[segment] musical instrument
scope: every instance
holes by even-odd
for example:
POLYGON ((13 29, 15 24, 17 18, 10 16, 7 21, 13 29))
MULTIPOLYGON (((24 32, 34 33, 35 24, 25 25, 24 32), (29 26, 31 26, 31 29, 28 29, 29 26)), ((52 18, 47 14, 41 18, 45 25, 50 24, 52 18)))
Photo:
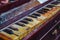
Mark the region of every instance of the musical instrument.
MULTIPOLYGON (((4 16, 4 14, 3 15, 1 15, 1 17, 0 17, 0 38, 1 40, 24 40, 24 38, 36 29, 39 28, 42 25, 49 20, 54 16, 57 14, 58 11, 60 11, 60 2, 59 1, 55 1, 55 0, 52 1, 47 4, 41 7, 39 7, 39 5, 37 7, 39 7, 39 8, 36 9, 36 10, 34 10, 32 9, 32 12, 31 13, 28 13, 27 14, 26 13, 24 14, 24 13, 19 13, 19 14, 17 14, 19 12, 19 10, 15 10, 12 15, 11 13, 9 13, 10 16, 4 16), (22 15, 24 16, 22 17, 22 15), (15 12, 15 11, 17 11, 15 12), (9 19, 9 18, 11 18, 9 19), (16 12, 17 12, 17 13, 16 12), (14 13, 15 13, 15 14, 14 13), (9 21, 10 20, 10 21, 9 21), (6 22, 7 22, 7 23, 6 22)), ((30 10, 28 10, 29 12, 30 10)), ((6 15, 8 15, 8 13, 6 15)), ((42 4, 39 4, 42 5, 42 4)), ((19 9, 19 8, 18 8, 19 9)))

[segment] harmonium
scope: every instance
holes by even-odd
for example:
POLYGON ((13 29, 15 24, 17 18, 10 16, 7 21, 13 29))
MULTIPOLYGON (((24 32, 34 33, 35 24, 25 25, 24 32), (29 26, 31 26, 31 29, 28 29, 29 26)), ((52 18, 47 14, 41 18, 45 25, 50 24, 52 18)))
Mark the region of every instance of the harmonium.
POLYGON ((59 37, 60 39, 60 0, 0 0, 0 40, 60 40, 59 37))

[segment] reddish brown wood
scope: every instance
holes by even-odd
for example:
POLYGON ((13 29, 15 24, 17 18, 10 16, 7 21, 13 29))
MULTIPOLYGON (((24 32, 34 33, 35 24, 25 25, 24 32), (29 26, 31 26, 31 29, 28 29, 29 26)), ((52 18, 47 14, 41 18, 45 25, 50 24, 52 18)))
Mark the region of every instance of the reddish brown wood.
POLYGON ((29 0, 20 0, 12 3, 10 3, 3 5, 0 6, 0 14, 2 14, 2 13, 7 11, 13 8, 21 5, 25 3, 31 1, 29 0))

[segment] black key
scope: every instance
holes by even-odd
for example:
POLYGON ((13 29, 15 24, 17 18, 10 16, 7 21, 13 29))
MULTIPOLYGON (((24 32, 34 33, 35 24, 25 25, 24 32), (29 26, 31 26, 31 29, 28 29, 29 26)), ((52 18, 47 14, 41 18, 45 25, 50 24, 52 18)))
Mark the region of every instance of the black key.
POLYGON ((28 16, 33 18, 37 18, 37 16, 32 15, 28 15, 28 16))
POLYGON ((23 20, 32 21, 34 20, 27 18, 26 18, 23 20))
POLYGON ((3 30, 3 31, 9 34, 14 34, 12 30, 8 29, 7 29, 3 30))
POLYGON ((60 0, 57 0, 57 2, 60 2, 60 0))
POLYGON ((13 30, 18 31, 18 29, 17 28, 9 27, 9 28, 13 30))
POLYGON ((28 21, 23 20, 19 21, 26 24, 28 24, 28 21))
POLYGON ((45 7, 52 8, 56 6, 53 5, 49 5, 45 7))
POLYGON ((49 9, 43 8, 42 7, 43 10, 50 11, 49 9))
POLYGON ((38 10, 37 12, 43 14, 45 14, 47 11, 43 9, 42 10, 38 10))
POLYGON ((41 15, 35 13, 31 15, 39 16, 41 15))
POLYGON ((60 2, 52 2, 54 3, 50 3, 56 5, 60 3, 60 2))
POLYGON ((0 16, 0 21, 2 21, 2 18, 0 16))
POLYGON ((36 11, 41 14, 45 14, 45 12, 43 12, 40 10, 36 11))
POLYGON ((43 8, 42 9, 37 11, 39 13, 44 14, 48 11, 50 10, 43 8))
POLYGON ((0 40, 4 40, 4 39, 0 37, 0 40))
POLYGON ((45 13, 48 11, 43 9, 41 11, 45 13))
POLYGON ((14 23, 20 26, 24 27, 26 25, 19 23, 14 23))

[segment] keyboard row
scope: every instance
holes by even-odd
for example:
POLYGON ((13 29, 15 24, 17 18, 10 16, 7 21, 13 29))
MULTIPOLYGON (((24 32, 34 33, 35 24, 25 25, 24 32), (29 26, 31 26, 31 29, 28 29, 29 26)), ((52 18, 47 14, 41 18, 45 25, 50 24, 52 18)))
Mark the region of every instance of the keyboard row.
POLYGON ((52 17, 56 14, 56 12, 58 12, 60 10, 60 3, 59 2, 58 3, 55 3, 55 2, 52 3, 41 9, 38 10, 37 11, 31 14, 28 15, 23 18, 15 23, 11 24, 9 27, 3 30, 1 30, 0 34, 1 35, 0 38, 1 40, 20 40, 22 39, 29 34, 31 32, 32 32, 34 29, 39 28, 40 25, 43 25, 43 23, 44 23, 49 20, 48 19, 49 19, 52 17), (4 37, 3 35, 5 35, 4 37), (7 36, 5 37, 5 36, 7 36), (7 38, 6 37, 7 37, 7 38))

